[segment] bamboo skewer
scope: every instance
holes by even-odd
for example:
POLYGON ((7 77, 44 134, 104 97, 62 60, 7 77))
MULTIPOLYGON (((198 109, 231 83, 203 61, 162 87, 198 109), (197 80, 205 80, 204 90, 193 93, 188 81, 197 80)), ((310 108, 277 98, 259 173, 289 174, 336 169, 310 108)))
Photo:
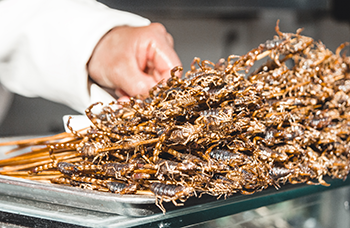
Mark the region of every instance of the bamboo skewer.
POLYGON ((14 177, 21 178, 23 179, 37 181, 48 183, 51 183, 51 179, 61 176, 59 175, 50 175, 46 176, 11 176, 14 177))
POLYGON ((24 145, 30 146, 29 145, 39 144, 50 140, 55 140, 59 139, 68 138, 69 137, 74 138, 74 136, 72 133, 64 132, 56 135, 44 137, 35 138, 25 139, 15 141, 11 141, 5 142, 0 143, 0 146, 6 146, 15 145, 19 146, 24 145))
POLYGON ((125 149, 135 148, 137 146, 151 144, 156 143, 161 139, 157 138, 153 138, 155 139, 150 139, 142 141, 143 142, 130 143, 125 145, 125 144, 120 145, 116 146, 107 147, 97 150, 97 153, 114 150, 125 149))
MULTIPOLYGON (((44 161, 48 162, 48 161, 52 160, 50 156, 49 152, 44 152, 46 153, 34 154, 33 154, 25 156, 20 156, 6 159, 0 160, 0 166, 4 166, 15 165, 13 164, 19 165, 33 162, 34 161, 44 161)), ((59 154, 56 153, 52 155, 51 156, 54 157, 59 160, 61 158, 68 155, 73 154, 76 156, 78 155, 72 151, 63 152, 59 154)))
MULTIPOLYGON (((32 177, 35 177, 33 176, 35 175, 29 175, 27 169, 26 171, 19 171, 7 172, 6 175, 11 176, 17 176, 19 177, 28 176, 28 175, 32 177)), ((62 173, 58 171, 54 171, 56 170, 52 171, 43 171, 39 173, 41 174, 36 174, 35 176, 42 176, 46 176, 46 177, 50 175, 62 175, 62 173)), ((1 170, 0 173, 1 175, 1 170)))
MULTIPOLYGON (((57 134, 55 135, 42 137, 25 139, 13 141, 2 142, 1 141, 0 146, 13 146, 15 145, 19 147, 26 146, 35 145, 39 145, 46 142, 51 141, 60 140, 65 139, 63 140, 68 141, 76 139, 75 135, 73 133, 69 132, 62 132, 64 133, 57 134)), ((77 131, 78 133, 86 131, 89 127, 88 128, 84 128, 77 131)))
MULTIPOLYGON (((33 168, 39 166, 46 164, 51 161, 53 160, 49 159, 46 159, 48 160, 44 160, 36 162, 25 164, 17 166, 7 166, 3 167, 3 170, 0 170, 0 173, 5 174, 8 172, 22 170, 33 168)), ((82 158, 80 157, 76 157, 75 153, 71 156, 61 157, 59 158, 67 162, 74 162, 81 161, 82 158)))

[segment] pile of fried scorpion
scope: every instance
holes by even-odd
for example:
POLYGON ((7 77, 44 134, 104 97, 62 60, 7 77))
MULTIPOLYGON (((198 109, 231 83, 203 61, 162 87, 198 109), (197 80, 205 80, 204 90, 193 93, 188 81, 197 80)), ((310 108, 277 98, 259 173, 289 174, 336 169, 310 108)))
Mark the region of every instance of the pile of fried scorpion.
POLYGON ((207 194, 217 197, 226 197, 235 193, 252 194, 272 186, 277 188, 286 183, 302 183, 328 185, 323 178, 327 176, 331 178, 346 179, 350 168, 350 58, 340 54, 347 44, 343 44, 333 53, 322 43, 300 34, 301 28, 295 33, 281 33, 277 23, 275 37, 242 56, 232 55, 215 63, 195 58, 189 71, 181 75, 182 67, 176 67, 170 72, 171 78, 153 87, 147 97, 132 97, 129 102, 120 103, 115 102, 105 106, 101 103, 94 104, 85 111, 92 124, 87 130, 75 131, 68 125, 72 132, 45 138, 19 143, 19 147, 32 146, 42 146, 26 154, 0 162, 1 167, 0 174, 29 178, 60 184, 122 194, 153 194, 156 198, 156 205, 165 213, 163 202, 172 202, 176 205, 182 205, 189 197, 207 194), (102 111, 97 113, 92 110, 98 106, 102 111))

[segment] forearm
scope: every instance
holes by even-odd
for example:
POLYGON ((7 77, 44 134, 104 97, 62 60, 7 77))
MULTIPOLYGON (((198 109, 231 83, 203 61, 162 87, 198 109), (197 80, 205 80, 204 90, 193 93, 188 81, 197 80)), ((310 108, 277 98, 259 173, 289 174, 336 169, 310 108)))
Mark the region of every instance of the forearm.
POLYGON ((0 2, 0 28, 2 41, 0 45, 0 79, 3 84, 12 91, 27 96, 39 96, 68 105, 81 112, 91 103, 91 97, 89 93, 87 72, 86 65, 97 43, 104 34, 114 27, 122 25, 143 26, 150 24, 148 20, 132 14, 110 9, 94 1, 81 0, 4 0, 0 2))

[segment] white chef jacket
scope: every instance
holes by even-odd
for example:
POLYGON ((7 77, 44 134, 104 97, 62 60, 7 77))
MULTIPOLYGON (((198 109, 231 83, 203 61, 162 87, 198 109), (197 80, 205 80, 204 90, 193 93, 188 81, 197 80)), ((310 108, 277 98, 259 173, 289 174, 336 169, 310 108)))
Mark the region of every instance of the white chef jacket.
POLYGON ((150 24, 149 20, 130 13, 112 9, 94 0, 0 0, 0 82, 11 91, 29 97, 35 97, 39 96, 53 101, 65 104, 82 113, 91 104, 97 101, 108 102, 108 99, 112 99, 108 94, 101 91, 98 86, 88 86, 88 77, 86 65, 96 45, 103 35, 116 26, 126 25, 133 26, 145 26, 150 24))

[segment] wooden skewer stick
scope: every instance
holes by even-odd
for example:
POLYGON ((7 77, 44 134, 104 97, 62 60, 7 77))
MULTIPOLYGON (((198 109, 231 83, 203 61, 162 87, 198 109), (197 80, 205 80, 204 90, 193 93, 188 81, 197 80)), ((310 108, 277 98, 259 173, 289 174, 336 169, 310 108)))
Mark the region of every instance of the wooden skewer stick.
MULTIPOLYGON (((24 170, 32 168, 46 164, 51 161, 51 159, 49 160, 39 161, 37 162, 26 164, 21 165, 17 166, 9 166, 3 167, 3 168, 2 173, 2 174, 6 175, 6 173, 7 172, 22 170, 24 170), (6 171, 5 173, 3 171, 6 171)), ((80 157, 76 157, 75 153, 74 155, 63 157, 61 157, 57 160, 63 160, 67 162, 74 162, 81 161, 82 158, 80 157)))
MULTIPOLYGON (((48 162, 52 161, 52 160, 48 152, 46 152, 38 155, 34 154, 25 156, 20 156, 2 160, 0 160, 0 167, 12 165, 20 165, 30 163, 36 161, 44 161, 48 162)), ((55 158, 59 159, 66 156, 70 155, 74 155, 77 156, 76 152, 68 151, 63 153, 57 154, 54 155, 55 158)))
POLYGON ((51 179, 56 178, 54 177, 58 177, 61 175, 52 175, 50 176, 13 176, 11 177, 16 177, 29 180, 33 180, 43 182, 51 183, 51 179))
MULTIPOLYGON (((67 143, 76 144, 80 143, 81 140, 71 139, 73 138, 68 138, 66 139, 61 141, 55 142, 46 142, 47 144, 44 143, 36 145, 19 145, 16 147, 6 152, 5 154, 8 154, 16 152, 21 150, 28 149, 29 149, 30 146, 30 152, 37 152, 44 151, 48 151, 49 149, 48 145, 51 144, 62 144, 67 143)), ((56 150, 55 153, 57 153, 56 150)))
MULTIPOLYGON (((30 176, 41 176, 58 175, 62 175, 62 173, 58 171, 43 171, 39 173, 41 174, 31 175, 29 174, 27 170, 25 171, 20 171, 6 172, 6 175, 9 176, 23 177, 30 176)), ((2 174, 2 172, 0 169, 0 174, 2 174)))
POLYGON ((45 152, 43 153, 34 153, 24 154, 9 158, 1 160, 0 161, 0 167, 3 166, 9 165, 14 163, 17 164, 24 163, 28 163, 28 160, 35 158, 39 159, 40 157, 44 157, 48 158, 49 156, 49 152, 45 152))
MULTIPOLYGON (((13 145, 22 146, 27 145, 25 146, 33 145, 37 145, 44 142, 57 140, 62 139, 69 140, 76 139, 75 135, 72 133, 68 132, 64 132, 62 133, 50 136, 34 138, 20 140, 4 142, 0 143, 0 146, 8 146, 13 145)), ((78 131, 79 132, 83 132, 90 128, 85 128, 78 131)))
POLYGON ((37 144, 48 141, 53 140, 61 139, 70 137, 74 138, 74 135, 71 133, 64 132, 56 135, 44 137, 35 138, 25 139, 13 141, 4 142, 0 143, 0 146, 19 145, 30 145, 37 144))
POLYGON ((33 160, 38 161, 36 160, 41 160, 50 158, 50 156, 48 152, 44 153, 36 154, 32 154, 24 156, 18 156, 6 159, 0 160, 0 167, 3 166, 11 165, 12 164, 16 165, 28 163, 33 160))
POLYGON ((122 149, 128 149, 135 148, 137 146, 149 144, 155 143, 159 141, 159 138, 152 138, 154 139, 150 139, 139 142, 126 144, 122 144, 117 146, 107 147, 97 150, 97 154, 98 153, 102 152, 107 151, 122 149))
POLYGON ((149 190, 137 190, 136 193, 136 195, 147 195, 154 196, 154 193, 149 190))

